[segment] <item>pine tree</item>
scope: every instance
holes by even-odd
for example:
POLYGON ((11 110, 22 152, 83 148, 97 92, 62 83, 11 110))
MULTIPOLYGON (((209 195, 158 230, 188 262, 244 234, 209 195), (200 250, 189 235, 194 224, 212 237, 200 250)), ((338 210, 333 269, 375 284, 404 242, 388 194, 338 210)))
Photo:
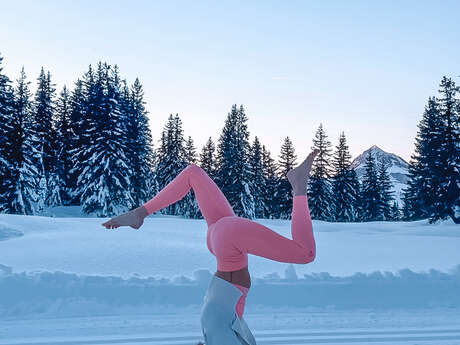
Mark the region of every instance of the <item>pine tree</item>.
POLYGON ((239 109, 238 109, 235 103, 228 115, 223 130, 218 141, 217 164, 217 183, 238 216, 242 216, 248 218, 254 218, 254 200, 252 195, 253 191, 253 183, 251 179, 251 175, 249 163, 249 133, 247 127, 247 118, 242 104, 239 109))
POLYGON ((252 173, 254 205, 254 214, 256 218, 263 218, 265 214, 266 207, 264 199, 264 189, 266 188, 263 167, 261 146, 257 136, 256 136, 251 147, 249 162, 252 173))
POLYGON ((350 174, 349 179, 353 196, 354 203, 353 204, 354 216, 353 220, 361 222, 364 218, 363 207, 363 203, 361 194, 362 187, 356 172, 354 169, 350 169, 349 174, 350 174))
POLYGON ((436 159, 436 167, 434 179, 435 183, 433 211, 430 218, 430 222, 434 222, 440 219, 443 220, 449 217, 457 224, 460 224, 460 115, 458 112, 458 104, 459 100, 455 97, 459 89, 451 79, 444 76, 440 84, 439 92, 441 96, 438 100, 440 108, 440 116, 441 118, 439 132, 441 142, 436 159))
POLYGON ((352 178, 357 175, 351 173, 350 162, 351 156, 349 153, 348 146, 346 143, 346 138, 344 133, 342 132, 339 138, 339 143, 336 147, 336 151, 332 163, 334 170, 332 182, 332 192, 334 203, 334 220, 341 222, 350 222, 355 220, 356 214, 356 198, 357 194, 356 187, 356 181, 352 178))
POLYGON ((440 121, 439 106, 434 96, 430 97, 426 106, 422 119, 418 125, 418 132, 415 141, 415 151, 411 156, 408 169, 409 176, 408 187, 403 190, 403 209, 404 219, 409 220, 414 220, 426 218, 433 213, 433 207, 435 200, 435 194, 433 190, 438 188, 434 185, 438 182, 434 179, 438 152, 442 139, 440 135, 440 121))
POLYGON ((89 145, 80 149, 77 153, 78 160, 84 167, 78 181, 81 192, 81 200, 82 208, 85 213, 95 213, 99 216, 109 216, 122 213, 130 209, 134 202, 130 193, 129 185, 132 174, 127 157, 126 139, 127 135, 127 118, 120 110, 120 83, 117 68, 112 69, 107 63, 99 62, 97 72, 93 73, 91 67, 85 78, 85 92, 87 96, 85 108, 87 122, 82 134, 89 139, 89 145))
POLYGON ((188 136, 185 147, 186 155, 186 160, 187 164, 195 164, 197 163, 196 148, 195 148, 193 140, 191 136, 188 136))
POLYGON ((21 140, 21 124, 17 113, 15 109, 14 94, 10 79, 6 75, 2 73, 3 68, 1 64, 3 59, 0 55, 0 212, 11 213, 15 211, 12 204, 15 198, 14 194, 19 172, 20 153, 21 145, 18 139, 21 140))
POLYGON ((216 150, 214 142, 213 142, 211 137, 210 136, 205 144, 202 148, 200 155, 200 165, 203 170, 210 176, 210 178, 214 179, 216 175, 216 165, 215 150, 216 150))
POLYGON ((42 66, 39 77, 37 90, 35 96, 35 100, 34 119, 36 132, 41 141, 41 147, 43 162, 43 166, 42 168, 45 175, 47 185, 50 177, 49 175, 53 172, 56 159, 54 125, 54 109, 55 85, 51 83, 50 72, 45 73, 45 72, 42 66))
POLYGON ((378 175, 375 160, 370 150, 366 157, 365 166, 365 174, 363 178, 362 190, 362 194, 363 220, 366 221, 370 221, 381 220, 381 215, 379 206, 381 193, 380 190, 380 186, 378 182, 378 175))
POLYGON ((312 172, 307 185, 308 187, 307 193, 308 193, 309 206, 312 218, 322 220, 330 221, 334 219, 333 202, 330 181, 332 174, 329 161, 330 161, 331 151, 331 143, 327 140, 327 136, 323 128, 321 123, 313 140, 312 150, 317 149, 320 151, 314 161, 312 168, 312 172))
POLYGON ((93 127, 92 120, 87 110, 88 102, 88 96, 87 92, 90 86, 94 84, 92 68, 90 66, 88 71, 85 76, 85 88, 83 80, 79 79, 75 82, 75 87, 71 94, 70 101, 69 139, 69 151, 71 166, 68 171, 69 179, 67 184, 70 198, 69 205, 80 205, 82 188, 78 188, 78 179, 84 169, 84 164, 78 160, 86 156, 86 150, 90 144, 90 139, 89 130, 93 127))
POLYGON ((289 219, 291 214, 292 208, 292 201, 293 197, 292 192, 292 187, 290 183, 287 178, 287 173, 296 166, 296 161, 297 157, 292 143, 289 137, 286 137, 281 147, 281 151, 279 156, 278 167, 278 178, 279 176, 278 195, 279 195, 278 202, 279 202, 278 209, 279 212, 278 217, 284 219, 289 219))
POLYGON ((379 197, 379 219, 390 220, 392 219, 391 206, 391 202, 393 201, 394 197, 393 198, 394 191, 392 191, 392 185, 388 171, 388 166, 382 161, 378 166, 378 180, 380 196, 379 197))
POLYGON ((56 104, 56 113, 57 117, 56 122, 55 140, 53 140, 56 146, 54 149, 56 153, 56 160, 53 169, 53 178, 50 183, 50 196, 49 201, 50 205, 59 205, 63 204, 68 205, 71 198, 70 194, 71 192, 68 187, 69 181, 69 177, 68 172, 72 166, 71 154, 69 154, 71 147, 71 134, 69 129, 70 121, 70 93, 64 85, 56 104))
POLYGON ((270 150, 266 149, 265 145, 262 145, 262 161, 264 177, 265 183, 264 182, 265 187, 263 190, 263 198, 265 207, 264 216, 262 217, 269 219, 277 218, 280 212, 279 207, 280 203, 280 196, 278 187, 280 182, 277 176, 278 167, 275 162, 275 160, 271 156, 270 150))
MULTIPOLYGON (((160 143, 157 153, 158 163, 156 167, 156 173, 158 185, 160 190, 166 186, 171 181, 187 166, 186 157, 186 152, 184 144, 184 140, 182 127, 182 123, 178 114, 174 116, 170 114, 167 122, 163 129, 161 136, 160 143)), ((160 212, 165 214, 178 215, 183 213, 183 199, 159 211, 160 212)))
POLYGON ((26 75, 23 66, 15 91, 15 110, 19 125, 19 129, 17 137, 20 143, 20 148, 18 164, 19 168, 18 177, 15 185, 14 198, 11 204, 11 208, 10 213, 33 215, 37 214, 37 207, 39 195, 37 193, 40 180, 39 172, 37 169, 39 166, 41 153, 37 149, 39 146, 39 139, 33 131, 31 95, 29 87, 30 83, 26 79, 26 75))
POLYGON ((135 81, 129 90, 125 79, 122 82, 121 105, 121 111, 127 118, 127 128, 128 140, 126 143, 128 160, 133 174, 130 178, 130 182, 131 194, 134 202, 132 208, 140 206, 152 197, 151 193, 154 188, 152 181, 154 178, 154 166, 155 156, 152 141, 152 137, 148 122, 148 113, 145 108, 144 93, 142 86, 138 78, 135 81))
MULTIPOLYGON (((191 189, 189 193, 185 196, 183 211, 183 215, 187 218, 202 218, 202 217, 193 189, 191 189)), ((188 138, 185 144, 185 161, 187 165, 192 164, 196 164, 197 162, 196 149, 192 137, 188 135, 188 138)))

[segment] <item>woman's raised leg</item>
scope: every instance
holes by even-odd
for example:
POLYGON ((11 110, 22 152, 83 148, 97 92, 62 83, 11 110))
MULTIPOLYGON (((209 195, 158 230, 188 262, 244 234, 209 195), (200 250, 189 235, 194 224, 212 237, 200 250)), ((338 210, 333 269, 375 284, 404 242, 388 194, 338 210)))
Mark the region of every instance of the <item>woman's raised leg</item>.
POLYGON ((146 216, 172 204, 180 200, 188 193, 192 188, 201 212, 206 221, 208 226, 220 219, 227 216, 235 216, 233 209, 224 195, 215 183, 206 173, 202 168, 194 164, 190 164, 185 168, 156 195, 150 200, 144 203, 141 207, 111 219, 103 224, 106 228, 116 228, 120 226, 127 225, 137 229, 143 224, 143 221, 146 216))
POLYGON ((280 262, 295 263, 308 263, 314 260, 316 255, 316 246, 312 228, 312 224, 309 212, 307 197, 306 195, 297 195, 293 197, 293 206, 291 216, 291 231, 292 239, 287 238, 279 234, 267 227, 257 222, 241 217, 234 217, 220 220, 217 226, 226 228, 222 231, 214 233, 213 244, 213 249, 217 257, 222 257, 221 270, 235 270, 241 267, 235 267, 234 261, 244 263, 243 256, 246 254, 251 254, 263 257, 280 262), (226 262, 225 258, 232 258, 230 262, 226 262), (240 261, 237 257, 241 257, 240 261))
POLYGON ((153 213, 167 206, 176 202, 184 197, 192 187, 195 194, 196 199, 201 212, 206 221, 208 226, 212 224, 223 217, 230 216, 235 216, 233 209, 222 192, 216 184, 206 173, 202 168, 194 164, 190 164, 184 169, 171 181, 154 197, 143 205, 149 214, 153 213))

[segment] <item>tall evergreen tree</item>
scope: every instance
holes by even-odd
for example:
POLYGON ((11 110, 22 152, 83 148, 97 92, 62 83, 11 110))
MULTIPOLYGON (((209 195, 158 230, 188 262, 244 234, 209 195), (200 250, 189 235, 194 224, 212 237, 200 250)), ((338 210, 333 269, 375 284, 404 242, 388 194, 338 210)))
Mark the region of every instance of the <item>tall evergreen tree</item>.
POLYGON ((203 170, 213 179, 215 178, 216 174, 216 161, 215 154, 216 148, 214 142, 213 142, 211 137, 209 137, 205 144, 202 148, 200 155, 200 165, 203 170))
POLYGON ((270 150, 266 149, 265 145, 262 145, 262 161, 265 184, 265 188, 263 190, 263 197, 265 208, 264 217, 269 219, 276 218, 279 213, 279 209, 280 201, 279 191, 278 187, 280 183, 277 174, 278 167, 275 162, 275 161, 271 156, 270 150))
POLYGON ((69 151, 71 166, 68 172, 69 180, 67 185, 69 190, 69 196, 71 199, 68 205, 80 205, 82 188, 78 188, 78 180, 85 166, 80 159, 87 155, 86 152, 90 144, 90 131, 93 126, 91 115, 87 110, 88 102, 88 91, 93 88, 94 77, 91 65, 84 76, 85 82, 80 78, 76 82, 70 98, 70 110, 69 133, 70 137, 69 146, 69 151))
POLYGON ((54 109, 55 85, 51 83, 50 72, 45 73, 45 72, 42 66, 40 74, 37 80, 38 84, 37 90, 35 96, 35 104, 34 115, 35 129, 41 141, 41 146, 43 161, 43 169, 47 182, 49 178, 49 174, 53 171, 56 158, 55 155, 55 136, 53 132, 54 130, 54 109))
POLYGON ((155 155, 152 143, 152 137, 148 121, 148 113, 145 108, 144 94, 143 87, 137 77, 134 83, 129 90, 125 79, 122 83, 122 107, 121 111, 127 118, 127 130, 129 139, 126 144, 128 148, 127 153, 128 160, 133 174, 130 179, 131 194, 134 201, 133 207, 138 207, 151 198, 155 188, 152 182, 155 178, 154 173, 154 167, 155 155))
MULTIPOLYGON (((202 217, 193 189, 191 189, 187 194, 183 203, 184 207, 183 208, 183 215, 187 218, 202 218, 202 217)), ((196 148, 195 148, 193 140, 191 136, 189 136, 185 144, 185 161, 187 165, 192 164, 196 164, 197 162, 196 148)))
POLYGON ((441 145, 440 121, 439 106, 435 97, 430 97, 424 111, 422 119, 418 125, 418 132, 415 141, 415 151, 411 156, 408 169, 409 177, 408 186, 403 191, 403 212, 405 220, 414 220, 428 218, 433 212, 433 207, 435 200, 435 194, 432 190, 437 189, 436 184, 435 175, 438 150, 441 145))
POLYGON ((68 172, 72 166, 71 155, 69 152, 71 148, 71 134, 69 130, 70 114, 70 94, 65 85, 60 94, 55 107, 56 113, 56 129, 53 133, 53 144, 55 145, 53 150, 55 153, 56 158, 53 165, 51 177, 49 183, 49 194, 48 201, 49 205, 59 205, 63 204, 68 205, 71 198, 68 186, 69 177, 68 172))
POLYGON ((195 164, 197 163, 197 159, 196 148, 195 148, 193 140, 191 136, 188 136, 188 138, 185 145, 186 156, 186 160, 187 164, 195 164))
POLYGON ((378 180, 380 196, 379 197, 379 218, 386 220, 391 220, 392 218, 391 202, 393 201, 394 197, 393 198, 394 191, 392 191, 392 185, 388 171, 388 166, 383 161, 378 164, 378 180))
POLYGON ((113 69, 106 63, 99 62, 97 72, 93 73, 91 67, 85 78, 85 83, 87 98, 85 107, 87 122, 83 133, 89 140, 89 145, 77 151, 77 157, 86 158, 77 160, 85 165, 78 180, 81 193, 82 210, 86 213, 95 213, 99 216, 109 216, 122 213, 131 208, 134 202, 130 193, 129 185, 132 174, 126 154, 127 121, 126 116, 120 112, 120 83, 117 69, 113 69))
POLYGON ((236 215, 254 219, 253 181, 252 183, 249 161, 249 132, 247 128, 247 118, 242 104, 239 109, 235 103, 228 115, 224 127, 219 139, 217 157, 218 164, 217 175, 217 183, 232 206, 236 215))
POLYGON ((440 84, 438 103, 440 107, 440 133, 441 142, 436 159, 436 168, 434 177, 436 189, 434 190, 435 198, 433 208, 433 213, 430 218, 430 223, 440 219, 444 220, 450 217, 455 223, 460 224, 460 115, 458 112, 458 99, 456 99, 456 94, 459 90, 452 79, 444 76, 440 84))
POLYGON ((380 214, 380 199, 381 195, 377 169, 375 159, 370 151, 366 157, 365 166, 365 173, 363 179, 361 201, 362 199, 363 215, 363 221, 370 221, 381 220, 380 214))
POLYGON ((363 204, 361 194, 362 187, 356 172, 354 169, 350 169, 349 174, 350 174, 349 179, 351 187, 351 189, 354 193, 353 198, 354 202, 353 206, 354 214, 354 220, 357 221, 363 221, 364 216, 363 215, 363 204))
POLYGON ((266 187, 263 167, 261 146, 257 136, 256 136, 251 147, 249 162, 252 173, 254 205, 254 216, 257 218, 263 218, 265 215, 266 208, 264 197, 264 191, 266 187))
POLYGON ((286 137, 281 147, 281 151, 279 156, 278 167, 278 179, 279 177, 278 194, 279 195, 278 202, 279 202, 278 209, 279 213, 277 217, 285 219, 289 219, 291 214, 292 208, 292 201, 293 197, 292 192, 292 187, 290 183, 287 178, 287 173, 296 166, 296 160, 297 158, 292 142, 289 137, 286 137))
POLYGON ((23 67, 15 89, 15 109, 18 125, 17 139, 19 142, 20 148, 18 164, 19 169, 18 173, 18 177, 15 185, 14 198, 11 204, 11 209, 9 213, 24 214, 33 215, 38 213, 37 207, 39 195, 37 194, 40 178, 38 169, 40 161, 41 154, 37 149, 39 146, 39 139, 33 131, 31 95, 29 87, 30 82, 26 80, 26 75, 23 67))
POLYGON ((311 176, 307 184, 308 188, 307 192, 308 194, 309 206, 312 218, 322 220, 330 221, 334 219, 333 200, 330 179, 332 175, 330 164, 330 159, 332 148, 331 142, 327 140, 327 136, 321 123, 313 140, 312 150, 316 149, 320 150, 313 163, 311 176))
POLYGON ((19 142, 20 138, 21 126, 18 115, 15 110, 14 94, 10 79, 6 75, 2 73, 3 68, 2 63, 3 58, 0 55, 0 211, 6 213, 14 212, 12 205, 15 198, 14 194, 19 172, 20 150, 21 146, 19 142))
MULTIPOLYGON (((157 169, 156 173, 158 185, 160 190, 166 186, 171 181, 187 166, 186 157, 186 153, 182 127, 182 123, 178 114, 174 116, 170 114, 167 122, 163 129, 161 136, 160 143, 157 153, 158 162, 156 168, 157 169)), ((162 213, 175 215, 182 214, 184 201, 182 200, 159 211, 162 213)))
POLYGON ((351 155, 350 155, 344 132, 342 132, 339 138, 339 142, 336 147, 336 151, 334 155, 332 164, 334 168, 332 183, 332 193, 334 202, 334 206, 333 210, 334 214, 334 220, 341 222, 350 222, 355 220, 356 214, 356 196, 357 198, 356 182, 354 178, 357 174, 352 174, 350 166, 351 155))

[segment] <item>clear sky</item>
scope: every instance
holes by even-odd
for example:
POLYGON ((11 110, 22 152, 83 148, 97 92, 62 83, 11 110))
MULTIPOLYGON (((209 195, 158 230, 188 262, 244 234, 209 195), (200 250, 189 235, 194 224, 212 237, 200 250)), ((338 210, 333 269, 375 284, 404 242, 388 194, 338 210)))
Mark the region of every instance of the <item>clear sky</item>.
POLYGON ((35 85, 41 66, 50 71, 59 91, 64 84, 72 88, 77 78, 100 60, 119 65, 121 74, 131 84, 137 76, 143 84, 155 148, 168 115, 178 113, 183 121, 184 134, 192 136, 199 152, 209 136, 216 142, 232 104, 243 104, 246 110, 251 142, 256 134, 277 160, 282 142, 287 135, 293 140, 299 162, 310 150, 315 132, 321 122, 335 148, 341 130, 345 132, 353 158, 374 144, 407 160, 414 150, 414 139, 428 96, 436 95, 441 77, 446 74, 460 84, 460 1, 191 1, 63 1, 3 1, 0 7, 0 52, 4 58, 4 70, 11 79, 17 79, 22 65, 35 85))

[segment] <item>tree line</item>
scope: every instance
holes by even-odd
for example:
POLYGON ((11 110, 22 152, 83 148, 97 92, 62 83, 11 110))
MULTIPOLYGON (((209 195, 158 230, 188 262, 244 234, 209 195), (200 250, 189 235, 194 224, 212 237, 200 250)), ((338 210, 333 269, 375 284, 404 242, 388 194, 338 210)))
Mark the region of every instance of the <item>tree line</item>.
MULTIPOLYGON (((0 59, 0 212, 15 214, 42 214, 47 207, 80 205, 83 213, 106 217, 113 216, 139 206, 151 198, 189 164, 199 164, 223 191, 237 215, 252 218, 274 218, 289 219, 292 208, 292 192, 286 173, 298 164, 292 141, 286 136, 276 161, 265 145, 260 142, 257 136, 250 142, 247 116, 243 105, 232 104, 219 137, 214 140, 210 136, 198 153, 191 136, 185 136, 179 114, 170 114, 155 149, 149 127, 142 86, 138 78, 131 86, 121 77, 117 65, 99 62, 95 68, 90 65, 81 78, 77 79, 71 91, 64 86, 58 96, 50 74, 42 69, 38 78, 35 95, 31 95, 29 83, 23 68, 15 86, 3 73, 0 59)), ((402 211, 393 196, 389 175, 385 163, 376 163, 372 155, 367 156, 364 176, 361 182, 352 168, 345 133, 341 133, 334 151, 321 123, 311 146, 320 150, 314 162, 307 188, 310 213, 313 219, 344 222, 359 221, 411 219, 430 216, 439 206, 432 208, 421 214, 413 211, 421 205, 408 200, 421 201, 417 193, 421 184, 411 183, 402 211)), ((202 218, 192 190, 180 201, 158 212, 192 218, 202 218)), ((411 181, 420 181, 420 166, 415 163, 419 156, 415 156, 411 166, 411 181)), ((458 114, 457 110, 457 146, 449 154, 458 152, 458 114)))

